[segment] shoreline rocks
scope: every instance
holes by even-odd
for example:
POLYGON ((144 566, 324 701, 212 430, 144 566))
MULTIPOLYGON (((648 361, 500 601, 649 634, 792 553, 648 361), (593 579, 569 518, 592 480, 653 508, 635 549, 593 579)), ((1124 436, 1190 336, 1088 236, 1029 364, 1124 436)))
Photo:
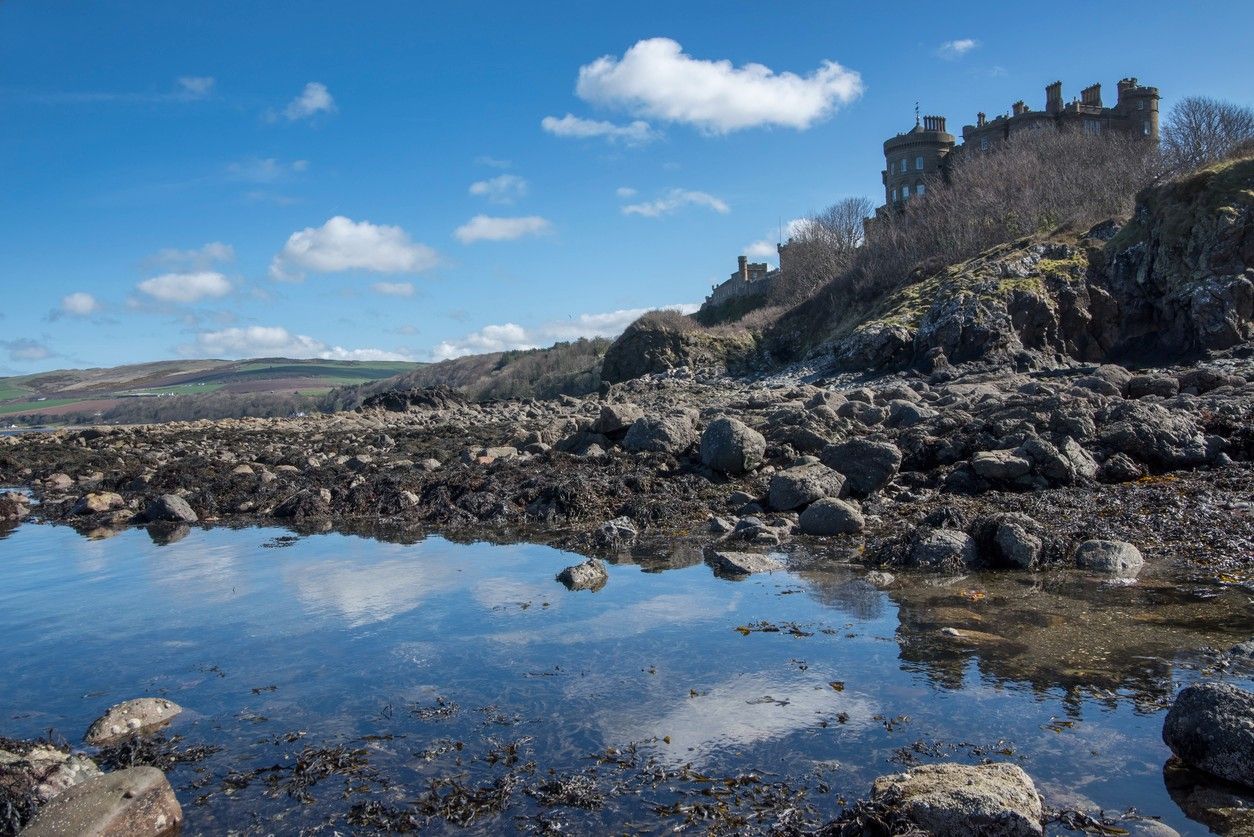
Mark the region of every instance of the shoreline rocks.
POLYGON ((184 710, 177 703, 161 698, 144 697, 130 700, 112 706, 99 718, 91 724, 84 737, 86 743, 97 746, 108 744, 129 736, 149 732, 163 726, 184 710))

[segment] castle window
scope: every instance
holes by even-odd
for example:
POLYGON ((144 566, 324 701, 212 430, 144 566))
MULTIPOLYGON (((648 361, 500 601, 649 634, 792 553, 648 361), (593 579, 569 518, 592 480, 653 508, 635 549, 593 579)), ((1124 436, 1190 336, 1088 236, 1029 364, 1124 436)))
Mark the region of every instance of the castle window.
POLYGON ((916 170, 922 171, 924 168, 924 156, 917 156, 915 162, 915 166, 916 170))
POLYGON ((915 189, 915 195, 921 196, 925 194, 925 185, 921 182, 916 184, 915 189))
POLYGON ((1143 136, 1151 136, 1151 124, 1147 119, 1143 124, 1143 136))
POLYGON ((907 171, 907 158, 902 158, 900 162, 900 171, 904 173, 907 171))
POLYGON ((980 137, 980 151, 987 151, 989 148, 989 140, 987 136, 980 137))
POLYGON ((904 185, 901 187, 902 199, 903 201, 907 200, 910 194, 910 189, 909 185, 904 185))
POLYGON ((1145 99, 1137 99, 1137 110, 1145 110, 1145 99))

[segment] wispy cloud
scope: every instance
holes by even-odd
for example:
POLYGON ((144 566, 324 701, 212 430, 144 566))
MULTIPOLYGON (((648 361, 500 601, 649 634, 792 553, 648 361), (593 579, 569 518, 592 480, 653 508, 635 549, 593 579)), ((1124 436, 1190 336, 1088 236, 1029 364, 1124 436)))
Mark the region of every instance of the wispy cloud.
POLYGON ((311 119, 320 115, 331 115, 337 111, 337 105, 326 85, 320 82, 312 81, 306 84, 300 93, 279 112, 270 109, 264 114, 266 121, 275 122, 281 117, 290 122, 311 119))
POLYGON ((40 104, 63 105, 107 103, 128 104, 152 104, 199 101, 211 98, 217 82, 210 76, 184 76, 176 79, 173 89, 158 92, 116 91, 5 91, 4 98, 40 104))
POLYGON ((11 340, 0 340, 0 347, 6 351, 11 361, 26 362, 46 359, 54 355, 52 350, 44 343, 28 338, 18 338, 11 340))
POLYGON ((621 210, 624 215, 637 215, 645 217, 658 217, 672 213, 686 206, 702 206, 721 214, 730 213, 730 207, 722 200, 706 192, 675 188, 656 200, 626 205, 621 210))
POLYGON ((484 215, 477 215, 454 231, 454 236, 465 245, 479 241, 507 241, 529 236, 544 235, 552 230, 551 222, 539 216, 509 217, 496 217, 484 215))
POLYGON ((220 298, 229 294, 233 288, 231 283, 223 274, 212 271, 199 271, 183 273, 166 273, 140 282, 136 287, 140 292, 160 302, 178 304, 189 304, 208 298, 220 298))
POLYGON ((606 55, 580 68, 575 92, 587 102, 620 109, 638 117, 691 125, 705 132, 719 134, 755 127, 777 126, 804 130, 833 114, 841 106, 857 99, 864 90, 860 74, 829 59, 804 77, 791 72, 778 72, 755 62, 736 67, 730 61, 697 59, 683 52, 681 45, 668 37, 637 41, 621 58, 606 55))
POLYGON ((329 344, 306 335, 296 334, 281 326, 248 326, 202 332, 196 335, 195 343, 178 347, 181 355, 195 357, 241 358, 267 356, 271 357, 314 358, 345 360, 411 360, 404 353, 373 348, 349 349, 329 344))
POLYGON ((621 142, 628 145, 642 145, 660 137, 647 122, 639 120, 623 125, 607 121, 583 118, 567 113, 564 117, 546 116, 541 121, 541 128, 554 136, 580 139, 599 138, 614 142, 621 142))
POLYGON ((408 297, 413 295, 415 290, 414 285, 409 282, 376 282, 371 285, 372 290, 381 295, 399 297, 408 297))
POLYGON ((90 317, 100 311, 101 305, 98 299, 89 293, 79 291, 63 296, 57 308, 50 311, 46 318, 49 321, 56 321, 66 317, 83 318, 90 317))
POLYGON ((309 167, 308 161, 301 159, 287 162, 271 157, 266 158, 250 157, 227 164, 225 170, 228 177, 234 180, 253 183, 269 184, 284 180, 307 171, 309 167))
POLYGON ((948 60, 955 60, 960 58, 979 46, 979 42, 971 38, 963 38, 944 42, 937 48, 936 53, 939 57, 948 60))
POLYGON ((144 265, 148 267, 169 267, 202 270, 216 263, 232 262, 235 256, 234 249, 231 245, 222 242, 214 241, 197 248, 186 249, 164 248, 145 259, 144 265))
POLYGON ((509 204, 524 197, 528 193, 529 184, 524 178, 511 174, 503 174, 489 179, 473 182, 469 188, 469 194, 486 198, 490 203, 509 204))

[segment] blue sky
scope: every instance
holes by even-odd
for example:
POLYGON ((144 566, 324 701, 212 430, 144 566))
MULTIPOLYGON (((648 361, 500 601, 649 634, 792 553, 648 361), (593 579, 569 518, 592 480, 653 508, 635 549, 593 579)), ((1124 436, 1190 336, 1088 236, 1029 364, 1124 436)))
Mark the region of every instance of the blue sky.
POLYGON ((913 124, 914 103, 960 127, 981 110, 999 114, 1018 98, 1042 107, 1044 84, 1061 78, 1067 99, 1097 80, 1111 101, 1116 80, 1130 74, 1161 88, 1164 112, 1181 96, 1204 93, 1252 105, 1254 3, 1052 3, 1047 14, 1003 3, 897 4, 890 12, 868 3, 493 3, 0 0, 0 375, 184 357, 300 356, 430 359, 617 331, 642 308, 696 303, 734 268, 737 254, 774 243, 779 225, 849 195, 879 196, 882 139, 913 124))

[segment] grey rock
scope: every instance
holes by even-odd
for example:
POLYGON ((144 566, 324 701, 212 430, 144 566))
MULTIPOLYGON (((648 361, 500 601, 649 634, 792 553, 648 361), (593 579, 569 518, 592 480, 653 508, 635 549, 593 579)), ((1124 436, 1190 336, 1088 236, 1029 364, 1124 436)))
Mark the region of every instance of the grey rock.
POLYGON ((1159 374, 1143 374, 1133 376, 1128 386, 1127 396, 1134 399, 1152 396, 1167 398, 1175 396, 1179 390, 1179 382, 1175 377, 1159 374))
POLYGON ((628 403, 610 403, 602 406, 599 417, 592 425, 591 431, 609 436, 627 430, 637 420, 644 417, 644 410, 636 405, 628 403))
POLYGON ((1116 453, 1105 461, 1100 467, 1097 475, 1099 480, 1105 483, 1121 483, 1133 481, 1145 475, 1145 469, 1124 453, 1116 453))
POLYGON ((102 513, 118 509, 125 505, 125 501, 120 495, 113 492, 94 492, 82 496, 71 509, 71 514, 77 516, 102 513))
POLYGON ((705 466, 730 475, 740 475, 755 469, 761 464, 765 452, 766 442, 763 436, 737 419, 724 417, 712 421, 701 437, 701 461, 705 466))
POLYGON ((895 582, 896 578, 893 574, 884 571, 874 570, 867 573, 863 580, 877 588, 886 588, 890 586, 895 582))
POLYGON ((1030 569, 1038 565, 1043 554, 1044 545, 1042 539, 1033 532, 1036 528, 1035 521, 1025 515, 1012 513, 999 516, 993 533, 994 565, 1021 569, 1030 569))
POLYGON ((638 535, 638 530, 631 518, 620 517, 602 523, 594 535, 595 542, 600 546, 609 548, 627 546, 635 542, 638 535))
POLYGON ((951 529, 932 529, 928 527, 920 527, 911 538, 907 559, 909 565, 923 569, 946 572, 962 571, 975 565, 978 560, 978 551, 975 541, 964 532, 951 529))
POLYGON ((555 577, 570 590, 585 590, 596 591, 604 587, 608 580, 609 576, 602 562, 595 558, 591 558, 580 564, 570 566, 564 569, 555 577))
POLYGON ((1180 692, 1166 716, 1162 734, 1163 740, 1176 756, 1189 765, 1224 779, 1249 787, 1254 787, 1254 694, 1229 684, 1201 683, 1187 687, 1180 692))
POLYGON ((768 506, 778 511, 787 511, 796 509, 826 497, 839 497, 846 479, 841 474, 821 464, 816 463, 788 468, 773 475, 770 480, 768 494, 768 506))
POLYGON ((884 487, 899 470, 903 458, 900 449, 892 443, 872 441, 863 439, 853 439, 823 449, 820 458, 824 464, 838 471, 846 477, 846 487, 856 496, 866 496, 884 487))
POLYGON ((971 458, 971 465, 976 474, 985 479, 996 482, 1010 482, 1028 474, 1031 469, 1031 461, 1016 455, 1014 451, 1009 450, 980 451, 971 458))
POLYGON ((152 767, 135 767, 95 777, 77 784, 58 794, 42 807, 22 833, 23 837, 62 837, 66 835, 92 835, 96 837, 164 837, 178 833, 183 820, 182 810, 169 783, 161 771, 152 767))
POLYGON ((802 532, 809 535, 824 536, 859 533, 865 528, 865 521, 860 510, 852 504, 836 498, 825 498, 812 503, 800 516, 799 524, 802 532))
POLYGON ((1127 577, 1134 576, 1138 573, 1144 564, 1144 559, 1139 550, 1132 544, 1120 541, 1094 539, 1082 542, 1076 549, 1075 558, 1077 566, 1087 570, 1127 577))
POLYGON ((1043 812, 1041 799, 1030 777, 1019 766, 1003 763, 973 766, 952 764, 921 765, 901 774, 880 777, 873 782, 871 798, 930 834, 946 837, 1039 837, 1042 833, 1043 812))
POLYGON ((190 523, 198 521, 198 516, 185 499, 175 494, 164 494, 149 502, 146 507, 144 513, 145 520, 152 522, 160 521, 190 523))
POLYGON ((719 550, 712 550, 705 559, 714 569, 716 573, 733 576, 738 576, 782 570, 785 566, 777 559, 765 554, 719 550))
POLYGON ((26 496, 17 492, 0 492, 0 522, 11 522, 20 521, 30 513, 29 504, 26 496))
POLYGON ((146 733, 163 726, 183 711, 177 703, 161 698, 146 697, 129 700, 113 706, 103 715, 91 724, 84 737, 86 743, 97 746, 109 743, 136 734, 146 733))
POLYGON ((650 418, 643 417, 636 420, 629 429, 623 441, 623 447, 630 452, 656 452, 677 455, 685 453, 699 440, 690 419, 683 415, 650 418))

